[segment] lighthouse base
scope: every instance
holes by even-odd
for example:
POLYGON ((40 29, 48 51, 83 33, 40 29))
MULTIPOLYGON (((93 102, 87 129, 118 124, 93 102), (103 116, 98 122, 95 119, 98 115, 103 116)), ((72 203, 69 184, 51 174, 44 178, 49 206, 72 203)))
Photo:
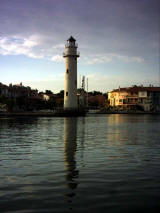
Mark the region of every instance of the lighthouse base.
POLYGON ((60 113, 61 113, 61 115, 69 117, 70 117, 85 116, 86 114, 86 113, 85 109, 80 109, 71 108, 67 108, 63 109, 60 113))

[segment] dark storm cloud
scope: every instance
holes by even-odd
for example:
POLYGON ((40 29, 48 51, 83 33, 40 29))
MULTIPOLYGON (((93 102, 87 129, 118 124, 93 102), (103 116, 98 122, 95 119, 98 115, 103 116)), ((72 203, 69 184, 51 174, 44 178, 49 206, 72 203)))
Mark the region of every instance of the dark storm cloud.
POLYGON ((62 43, 67 39, 70 34, 73 34, 81 44, 82 53, 90 53, 95 50, 100 53, 110 52, 119 53, 130 55, 135 55, 138 51, 138 55, 142 56, 147 54, 148 49, 154 53, 154 49, 158 44, 158 35, 159 31, 158 27, 159 21, 160 0, 80 0, 82 1, 74 0, 14 0, 1 0, 0 13, 0 18, 1 22, 0 27, 1 35, 8 36, 16 35, 27 36, 35 34, 46 38, 46 45, 62 43))

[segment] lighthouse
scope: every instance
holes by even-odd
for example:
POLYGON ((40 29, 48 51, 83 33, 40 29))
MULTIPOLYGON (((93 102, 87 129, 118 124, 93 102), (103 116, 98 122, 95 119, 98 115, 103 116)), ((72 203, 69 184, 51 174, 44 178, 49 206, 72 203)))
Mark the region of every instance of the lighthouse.
POLYGON ((78 109, 77 92, 77 58, 79 57, 79 53, 77 53, 77 49, 78 45, 77 46, 76 41, 72 36, 67 40, 67 44, 65 46, 65 52, 63 55, 63 56, 65 59, 65 79, 64 98, 64 110, 67 110, 74 111, 78 109))

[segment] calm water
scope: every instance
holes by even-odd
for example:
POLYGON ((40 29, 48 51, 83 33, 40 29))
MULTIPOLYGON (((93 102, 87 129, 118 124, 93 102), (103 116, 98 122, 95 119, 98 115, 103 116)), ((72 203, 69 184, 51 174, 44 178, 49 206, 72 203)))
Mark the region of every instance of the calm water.
POLYGON ((110 212, 156 212, 160 211, 160 116, 146 115, 120 115, 94 115, 85 117, 71 118, 0 118, 0 212, 14 213, 47 212, 72 212, 76 213, 80 212, 87 213, 98 212, 96 213, 110 212))

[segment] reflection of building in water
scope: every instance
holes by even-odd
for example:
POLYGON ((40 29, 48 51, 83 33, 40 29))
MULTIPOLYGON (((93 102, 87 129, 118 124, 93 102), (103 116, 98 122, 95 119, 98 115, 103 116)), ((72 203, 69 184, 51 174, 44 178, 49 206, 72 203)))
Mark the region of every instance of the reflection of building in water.
POLYGON ((109 124, 107 130, 106 128, 107 134, 107 143, 110 145, 117 145, 118 142, 118 145, 121 141, 121 137, 123 137, 122 131, 121 133, 119 126, 120 128, 121 119, 121 115, 117 114, 112 115, 112 114, 108 116, 107 117, 107 123, 109 124))
POLYGON ((135 128, 137 123, 137 126, 139 122, 141 122, 140 118, 132 115, 114 114, 110 114, 112 115, 107 116, 107 121, 108 125, 107 132, 107 139, 108 145, 120 145, 133 144, 137 144, 138 138, 136 133, 135 135, 135 128))
MULTIPOLYGON (((67 193, 67 197, 71 197, 75 196, 75 190, 77 187, 77 183, 76 179, 78 176, 78 170, 76 170, 76 163, 75 156, 77 144, 76 140, 77 138, 77 118, 75 117, 73 118, 64 118, 64 160, 66 167, 66 177, 67 185, 69 188, 69 193, 67 193)), ((70 198, 69 202, 73 201, 70 198)))

